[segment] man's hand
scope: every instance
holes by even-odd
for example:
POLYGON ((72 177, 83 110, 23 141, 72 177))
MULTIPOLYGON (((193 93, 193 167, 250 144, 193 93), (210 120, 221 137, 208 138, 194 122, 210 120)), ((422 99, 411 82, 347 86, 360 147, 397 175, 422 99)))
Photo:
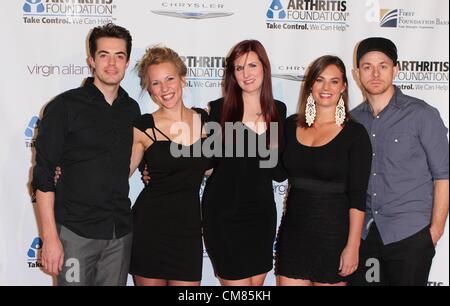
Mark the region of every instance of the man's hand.
POLYGON ((430 232, 434 246, 436 247, 438 242, 442 236, 443 235, 443 231, 438 230, 431 226, 430 228, 430 232))
POLYGON ((55 236, 55 237, 48 238, 43 241, 42 253, 42 263, 45 271, 50 274, 54 276, 58 275, 62 270, 64 262, 64 251, 59 237, 55 236))

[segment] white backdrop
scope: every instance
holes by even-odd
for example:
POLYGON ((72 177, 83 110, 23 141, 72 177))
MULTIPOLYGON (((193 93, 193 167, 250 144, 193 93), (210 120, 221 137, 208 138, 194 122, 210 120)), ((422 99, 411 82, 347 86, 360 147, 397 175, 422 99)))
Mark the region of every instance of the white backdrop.
MULTIPOLYGON (((79 86, 89 72, 86 62, 86 40, 88 31, 94 26, 112 21, 129 29, 133 36, 134 43, 130 67, 122 86, 139 102, 142 113, 154 111, 156 107, 146 93, 141 94, 137 76, 132 68, 148 46, 162 44, 171 47, 184 57, 189 68, 188 87, 185 91, 185 103, 190 106, 204 107, 208 101, 220 97, 224 58, 232 46, 244 39, 259 39, 265 46, 270 56, 273 72, 274 97, 287 103, 288 115, 293 113, 296 109, 302 77, 307 66, 316 58, 325 54, 339 55, 347 65, 350 83, 351 107, 357 106, 363 99, 352 75, 354 49, 357 42, 369 36, 385 36, 397 43, 402 70, 396 82, 406 93, 423 99, 439 109, 447 127, 449 122, 449 2, 445 0, 358 0, 336 1, 308 0, 302 1, 282 0, 97 0, 90 4, 78 4, 89 1, 21 0, 6 0, 0 2, 0 22, 2 30, 2 44, 0 51, 3 72, 0 84, 0 103, 1 107, 0 136, 2 147, 0 151, 0 169, 2 174, 0 185, 0 285, 52 285, 52 279, 41 271, 36 258, 40 247, 34 207, 29 192, 30 172, 33 162, 33 144, 39 117, 45 104, 61 92, 79 86)), ((449 285, 449 243, 448 228, 438 246, 430 277, 430 285, 449 285)), ((209 260, 205 253, 203 285, 217 285, 209 260)), ((287 183, 273 184, 280 216, 287 183)), ((132 179, 130 197, 134 201, 143 186, 136 174, 132 179)), ((274 285, 274 276, 271 272, 265 284, 274 285)))

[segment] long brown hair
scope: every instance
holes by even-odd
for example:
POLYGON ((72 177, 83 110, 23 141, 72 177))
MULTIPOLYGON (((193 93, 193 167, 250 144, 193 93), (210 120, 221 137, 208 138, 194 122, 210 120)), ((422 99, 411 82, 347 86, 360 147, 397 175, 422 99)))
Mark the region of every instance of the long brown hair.
POLYGON ((300 98, 297 119, 297 125, 305 128, 309 128, 305 116, 307 100, 312 91, 312 87, 322 72, 330 65, 334 65, 341 71, 343 80, 346 86, 344 91, 342 95, 344 101, 346 117, 346 123, 350 118, 348 110, 348 80, 347 80, 345 64, 343 62, 339 57, 330 55, 325 55, 315 60, 310 66, 306 74, 300 98))
POLYGON ((280 119, 274 100, 272 91, 271 68, 269 59, 266 51, 263 45, 258 40, 244 40, 234 46, 226 60, 226 70, 224 86, 224 100, 221 119, 220 122, 224 130, 225 122, 230 122, 234 123, 242 120, 244 111, 244 107, 242 95, 242 90, 237 81, 235 75, 235 68, 234 63, 236 59, 243 55, 247 54, 252 51, 256 53, 263 66, 263 80, 260 100, 262 116, 268 129, 268 138, 270 133, 269 128, 270 122, 278 122, 281 131, 280 119))

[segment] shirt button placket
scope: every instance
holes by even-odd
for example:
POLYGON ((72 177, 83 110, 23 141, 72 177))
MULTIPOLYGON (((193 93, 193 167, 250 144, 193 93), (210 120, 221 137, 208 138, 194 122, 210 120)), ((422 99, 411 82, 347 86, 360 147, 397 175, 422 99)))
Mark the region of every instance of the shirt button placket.
POLYGON ((374 217, 378 215, 377 204, 377 180, 378 165, 376 157, 377 156, 378 140, 379 137, 377 137, 378 131, 377 126, 378 128, 378 124, 380 117, 378 114, 373 120, 372 125, 371 134, 373 149, 372 170, 371 185, 372 199, 372 203, 374 210, 374 217))

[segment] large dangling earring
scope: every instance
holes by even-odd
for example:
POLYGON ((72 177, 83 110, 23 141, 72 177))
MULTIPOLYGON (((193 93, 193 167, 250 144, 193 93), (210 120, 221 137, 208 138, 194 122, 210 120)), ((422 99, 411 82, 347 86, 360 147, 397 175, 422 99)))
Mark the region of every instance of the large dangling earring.
POLYGON ((341 126, 345 121, 346 115, 345 110, 345 106, 343 98, 342 94, 336 107, 335 120, 336 124, 339 126, 341 126))
POLYGON ((306 122, 307 123, 309 127, 313 124, 316 116, 316 107, 314 99, 311 92, 307 99, 305 114, 306 122))

